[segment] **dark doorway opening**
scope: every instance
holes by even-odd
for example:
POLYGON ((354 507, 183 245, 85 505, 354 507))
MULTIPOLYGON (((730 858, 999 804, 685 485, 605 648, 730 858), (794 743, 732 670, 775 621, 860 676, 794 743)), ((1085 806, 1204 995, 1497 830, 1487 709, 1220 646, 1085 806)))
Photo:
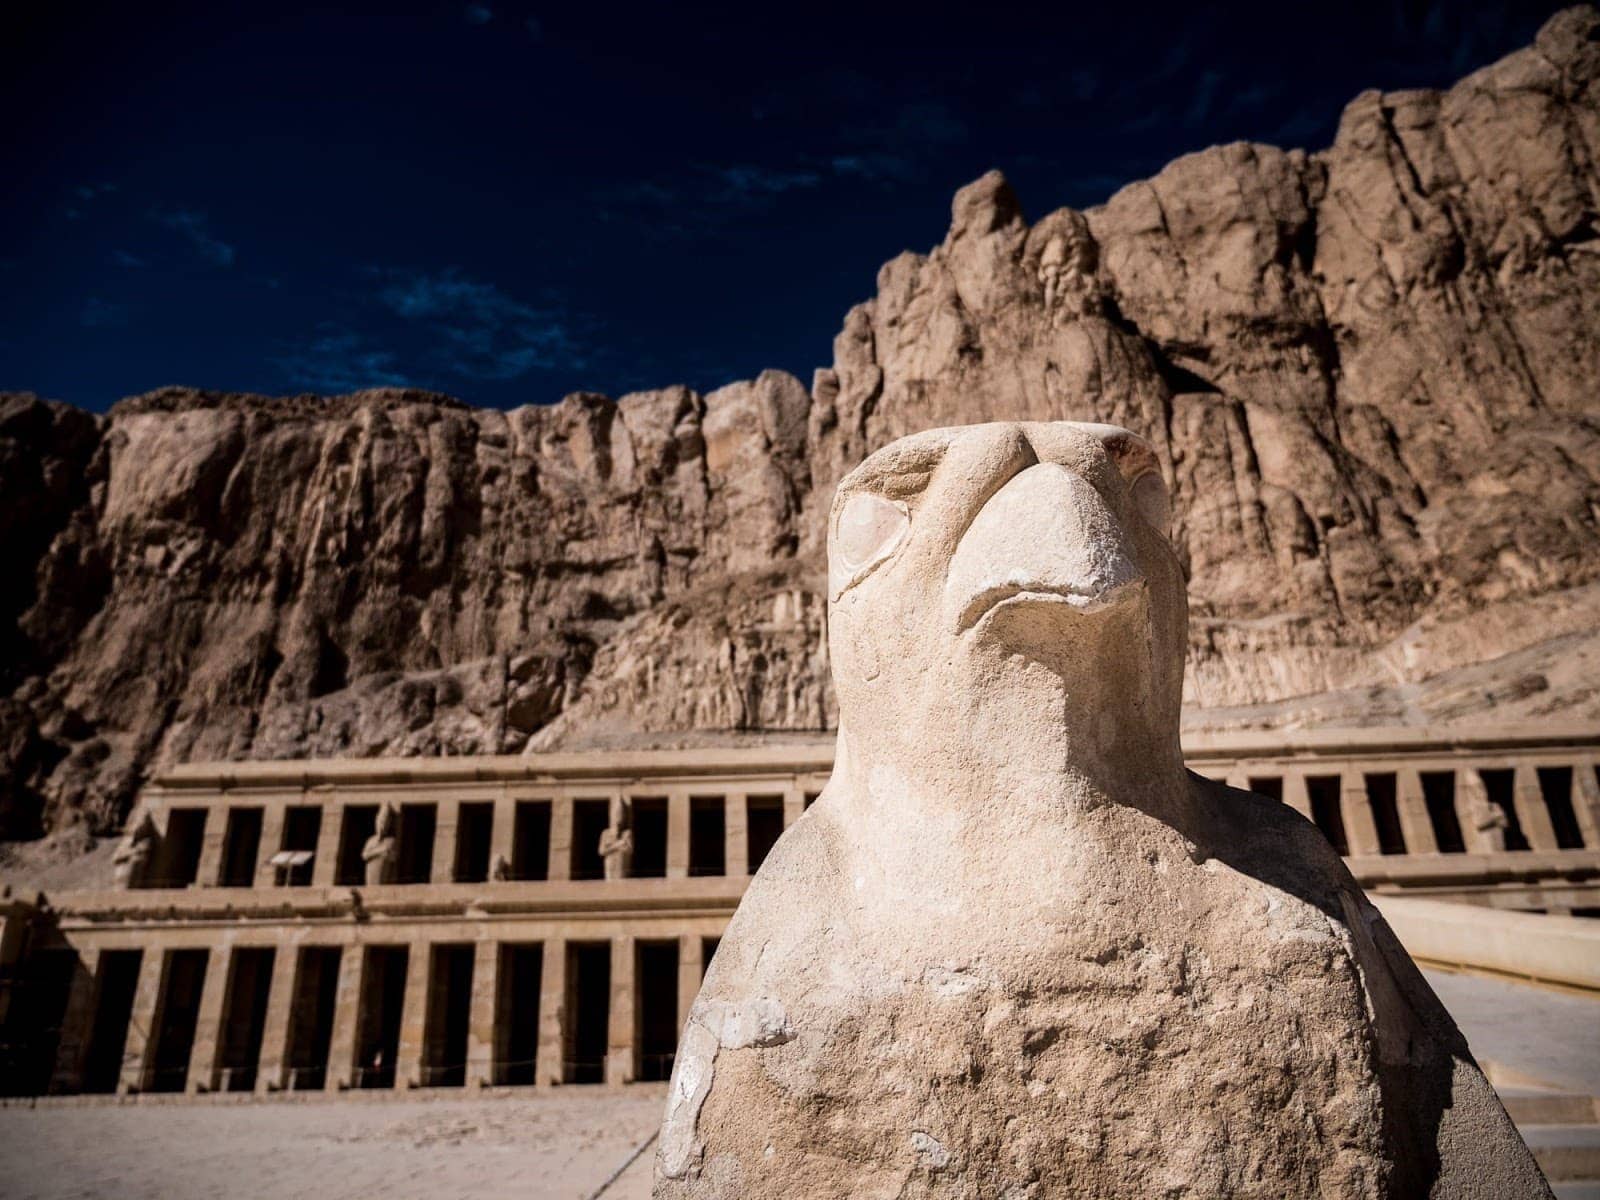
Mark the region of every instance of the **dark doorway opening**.
POLYGON ((1583 849, 1584 841, 1572 800, 1572 768, 1568 766, 1537 767, 1537 776, 1544 802, 1548 810, 1558 849, 1583 849))
POLYGON ((805 792, 803 798, 803 807, 802 811, 808 810, 819 797, 819 793, 805 792))
POLYGON ((749 796, 746 801, 747 833, 747 873, 754 875, 784 831, 782 796, 749 796))
POLYGON ((343 811, 335 879, 335 883, 341 886, 362 886, 365 882, 365 863, 362 857, 362 850, 375 833, 379 808, 375 805, 346 805, 343 811))
POLYGON ((401 806, 397 882, 404 884, 426 883, 430 881, 437 821, 436 805, 431 804, 406 804, 401 806))
POLYGON ((692 797, 690 804, 690 838, 688 872, 689 876, 720 876, 726 874, 726 849, 725 804, 722 797, 692 797))
POLYGON ((218 1075, 214 1085, 223 1092, 251 1092, 256 1084, 275 954, 274 948, 235 949, 232 959, 219 1038, 218 1075))
POLYGON ((1269 776, 1261 777, 1251 776, 1248 780, 1248 790, 1278 802, 1282 802, 1284 789, 1283 778, 1279 776, 1269 776))
POLYGON ((1421 773, 1420 778, 1425 804, 1437 847, 1441 853, 1465 853, 1464 839, 1455 805, 1455 773, 1451 771, 1421 773))
POLYGON ((1346 856, 1350 853, 1342 815, 1341 798, 1341 778, 1337 776, 1309 776, 1307 780, 1307 792, 1313 821, 1341 856, 1346 856))
POLYGON ((356 1085, 362 1088, 390 1088, 394 1085, 409 954, 407 946, 368 946, 365 951, 366 957, 361 1001, 358 1013, 356 1085))
POLYGON ((104 951, 100 956, 98 997, 89 1048, 86 1058, 82 1089, 85 1093, 107 1093, 116 1091, 121 1073, 131 1014, 141 966, 143 952, 138 950, 104 951))
POLYGON ((668 806, 666 798, 635 798, 632 803, 634 844, 631 875, 642 878, 666 877, 668 823, 668 806))
POLYGON ((235 808, 229 810, 225 830, 220 885, 226 887, 249 887, 253 885, 258 861, 263 820, 263 810, 259 808, 235 808))
POLYGON ((497 1035, 495 1082, 508 1085, 530 1085, 535 1083, 543 954, 542 944, 504 944, 500 951, 500 980, 496 1027, 497 1035))
POLYGON ((604 1081, 608 1039, 610 996, 610 944, 601 943, 568 943, 566 1023, 562 1079, 567 1084, 600 1083, 604 1081))
POLYGON ((38 1095, 48 1092, 60 1041, 62 1023, 72 984, 82 966, 77 952, 61 949, 36 952, 24 961, 9 987, 9 995, 3 1006, 4 1022, 0 1026, 0 1095, 15 1096, 38 1095))
POLYGON ((430 954, 429 993, 424 1035, 422 1081, 425 1087, 464 1087, 466 1080, 466 1061, 475 949, 471 944, 433 945, 430 954))
POLYGON ((205 809, 194 808, 169 810, 166 834, 161 838, 151 885, 157 887, 186 887, 196 882, 208 813, 205 809))
POLYGON ((636 942, 636 1040, 638 1059, 637 1079, 641 1081, 663 1081, 670 1078, 679 1034, 678 993, 679 942, 675 941, 636 942))
POLYGON ((1504 842, 1506 851, 1525 851, 1531 849, 1516 811, 1514 800, 1515 777, 1513 768, 1481 770, 1480 776, 1485 788, 1489 803, 1498 808, 1505 818, 1504 842))
POLYGON ((186 949, 169 952, 164 966, 151 1065, 144 1089, 153 1092, 180 1092, 185 1091, 209 952, 204 949, 186 949))
POLYGON ((548 877, 550 845, 551 806, 549 800, 517 801, 515 809, 511 871, 515 880, 543 880, 548 877))
POLYGON ((1381 853, 1385 855, 1401 855, 1407 853, 1407 849, 1397 807, 1397 775, 1392 772, 1365 774, 1367 794, 1373 813, 1381 853))
POLYGON ((453 866, 453 877, 456 882, 475 883, 487 881, 489 875, 494 809, 493 803, 460 804, 458 811, 456 857, 453 866))
POLYGON ((294 887, 310 886, 312 880, 315 853, 318 847, 322 817, 321 807, 304 805, 286 808, 281 854, 291 856, 278 867, 280 885, 294 887))
POLYGON ((573 837, 571 849, 571 878, 575 880, 603 879, 604 875, 604 861, 599 851, 600 838, 609 826, 609 802, 605 800, 575 800, 573 804, 573 837))
POLYGON ((712 961, 720 943, 720 938, 703 938, 702 943, 701 974, 703 979, 712 961))
POLYGON ((305 947, 300 950, 293 990, 287 1050, 287 1070, 286 1087, 290 1090, 320 1090, 326 1086, 328 1063, 336 1003, 341 953, 340 947, 305 947))

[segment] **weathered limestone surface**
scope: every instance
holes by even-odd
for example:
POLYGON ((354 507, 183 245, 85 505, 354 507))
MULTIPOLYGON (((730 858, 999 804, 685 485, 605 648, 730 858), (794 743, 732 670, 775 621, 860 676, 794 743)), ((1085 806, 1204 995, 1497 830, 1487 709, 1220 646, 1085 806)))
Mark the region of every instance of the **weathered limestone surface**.
POLYGON ((0 834, 115 827, 151 767, 188 758, 467 753, 777 734, 831 727, 821 562, 825 505, 845 467, 904 433, 957 421, 1072 418, 1119 422, 1151 438, 1174 493, 1176 544, 1193 596, 1188 699, 1199 719, 1221 723, 1403 721, 1600 712, 1600 464, 1600 97, 1600 14, 1584 6, 1554 16, 1532 46, 1440 93, 1363 94, 1348 107, 1333 147, 1315 154, 1238 144, 1191 154, 1084 214, 1062 209, 1031 224, 998 173, 960 191, 944 243, 885 265, 876 297, 852 310, 812 391, 778 371, 701 396, 683 387, 496 413, 417 391, 274 399, 170 389, 124 401, 102 418, 19 394, 0 404, 0 834))
POLYGON ((1178 739, 1187 611, 1182 568, 1165 535, 1168 515, 1158 456, 1123 430, 1064 422, 991 424, 915 434, 873 455, 841 483, 830 517, 830 643, 840 720, 834 772, 819 800, 781 839, 751 883, 721 942, 685 1025, 657 1149, 656 1198, 1166 1196, 1548 1198, 1543 1177, 1444 1009, 1321 833, 1291 807, 1186 772, 1178 739))

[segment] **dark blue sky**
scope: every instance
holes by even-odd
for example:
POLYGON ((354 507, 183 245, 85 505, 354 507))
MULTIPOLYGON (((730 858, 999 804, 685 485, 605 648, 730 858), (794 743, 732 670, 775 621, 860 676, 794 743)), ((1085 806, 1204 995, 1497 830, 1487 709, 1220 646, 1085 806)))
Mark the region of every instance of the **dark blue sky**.
POLYGON ((501 407, 683 382, 704 390, 776 365, 802 377, 831 361, 831 340, 848 305, 872 295, 878 265, 903 249, 926 250, 943 236, 953 189, 996 165, 1011 177, 1031 218, 1064 204, 1088 207, 1183 152, 1241 138, 1318 149, 1330 142, 1341 106, 1364 87, 1441 86, 1527 42, 1557 4, 1467 3, 1050 6, 889 7, 744 4, 742 11, 494 0, 410 7, 276 3, 106 4, 18 1, 0 14, 0 103, 5 187, 0 198, 0 389, 25 389, 93 408, 166 383, 283 394, 406 382, 501 407))

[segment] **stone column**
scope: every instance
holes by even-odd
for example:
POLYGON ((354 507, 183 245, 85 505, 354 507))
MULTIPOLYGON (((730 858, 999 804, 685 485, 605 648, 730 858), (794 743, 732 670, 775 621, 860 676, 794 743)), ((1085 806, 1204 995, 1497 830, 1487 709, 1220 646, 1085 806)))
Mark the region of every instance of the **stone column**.
POLYGON ((1396 790, 1397 812, 1408 854, 1435 854, 1439 853, 1437 840, 1427 806, 1419 770, 1402 766, 1397 769, 1396 790))
POLYGON ((796 822, 804 813, 804 791, 797 786, 792 785, 784 789, 783 795, 784 826, 786 830, 796 822))
POLYGON ((317 887, 331 887, 335 885, 345 805, 328 798, 323 805, 318 840, 312 867, 312 886, 317 887))
POLYGON ((494 865, 497 859, 503 859, 509 867, 515 860, 515 832, 516 798, 503 796, 495 800, 490 845, 490 880, 494 880, 494 865))
POLYGON ((281 945, 275 948, 256 1079, 256 1092, 263 1093, 279 1090, 285 1085, 285 1068, 288 1057, 288 1039, 292 1023, 292 1013, 299 954, 295 945, 281 945))
POLYGON ((678 1020, 681 1032, 701 985, 704 968, 703 957, 703 938, 697 934, 679 936, 678 984, 678 1020))
POLYGON ((566 941, 558 936, 544 939, 539 1008, 539 1024, 536 1083, 541 1087, 561 1084, 564 1080, 564 1043, 567 978, 566 941))
POLYGON ((200 856, 196 871, 195 886, 211 887, 220 886, 227 819, 228 814, 226 805, 215 805, 207 808, 200 856))
POLYGON ((1283 778, 1283 802, 1304 817, 1310 820, 1312 816, 1305 771, 1290 769, 1285 771, 1283 778))
POLYGON ((547 878, 553 881, 571 880, 573 830, 573 801, 570 796, 558 795, 552 799, 549 844, 549 858, 547 878))
POLYGON ((261 832, 257 856, 255 886, 262 888, 274 886, 275 870, 269 859, 281 850, 284 832, 286 801, 278 801, 264 806, 261 832))
POLYGON ((496 941, 485 939, 477 942, 475 946, 466 1052, 466 1086, 471 1087, 489 1086, 496 1082, 495 1060, 499 1043, 497 1025, 500 985, 499 977, 500 947, 496 941))
POLYGON ((436 807, 436 819, 433 860, 431 866, 430 881, 434 884, 447 884, 455 881, 455 869, 460 811, 460 800, 449 799, 439 801, 436 807))
POLYGON ((430 945, 424 941, 414 941, 409 945, 396 1066, 395 1085, 397 1089, 422 1086, 421 1070, 426 1028, 432 958, 430 945))
POLYGON ((144 1091, 147 1073, 155 1048, 156 1028, 160 1015, 167 952, 158 947, 147 947, 143 953, 129 1023, 117 1093, 121 1095, 144 1091))
POLYGON ((604 1076, 606 1084, 619 1085, 634 1081, 637 1073, 635 1059, 636 1035, 635 939, 630 936, 618 936, 611 939, 610 995, 608 1029, 608 1049, 604 1076))
POLYGON ((191 1093, 215 1091, 217 1084, 217 1073, 223 1020, 235 947, 227 941, 211 947, 208 957, 191 1050, 185 1091, 191 1093))
POLYGON ((365 973, 366 954, 364 945, 357 943, 342 947, 340 958, 333 1027, 330 1038, 325 1088, 330 1091, 350 1088, 354 1077, 356 1043, 365 973))
POLYGON ((749 876, 748 821, 747 796, 741 792, 724 796, 725 846, 725 875, 729 877, 745 877, 749 876))
POLYGON ((78 952, 78 962, 72 977, 64 1010, 55 1063, 49 1086, 50 1094, 74 1093, 81 1089, 86 1056, 92 1036, 99 991, 99 974, 101 951, 96 948, 87 948, 78 952))
POLYGON ((1520 765, 1515 768, 1514 785, 1514 807, 1530 849, 1537 851, 1559 849, 1550 816, 1534 767, 1520 765))
POLYGON ((1592 761, 1578 760, 1573 766, 1572 805, 1585 846, 1589 849, 1600 849, 1600 779, 1597 779, 1596 764, 1592 761))
POLYGON ((1381 854, 1381 846, 1363 772, 1358 771, 1344 771, 1341 776, 1341 811, 1351 856, 1375 856, 1381 854))
POLYGON ((674 792, 668 795, 667 863, 666 872, 668 878, 687 878, 690 853, 690 798, 686 793, 674 792))

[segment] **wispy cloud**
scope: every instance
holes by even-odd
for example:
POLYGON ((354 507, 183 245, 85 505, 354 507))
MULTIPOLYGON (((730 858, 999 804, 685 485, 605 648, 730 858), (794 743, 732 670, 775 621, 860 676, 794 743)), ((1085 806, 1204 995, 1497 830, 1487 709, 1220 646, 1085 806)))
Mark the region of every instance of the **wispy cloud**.
POLYGON ((463 13, 464 17, 469 24, 476 25, 484 25, 490 22, 494 16, 493 10, 486 5, 479 3, 473 3, 465 6, 463 13))
POLYGON ((293 384, 320 392, 345 393, 379 386, 406 386, 409 381, 397 367, 394 353, 372 344, 356 332, 329 323, 319 327, 316 333, 305 342, 274 359, 273 364, 293 384))
POLYGON ((1185 118, 1185 124, 1191 127, 1204 124, 1213 111, 1218 91, 1224 78, 1221 72, 1208 69, 1202 71, 1185 118))
POLYGON ((139 269, 147 266, 147 261, 121 249, 114 249, 110 256, 112 263, 117 266, 128 269, 139 269))
POLYGON ((377 298, 391 312, 427 332, 435 342, 433 357, 452 374, 475 380, 506 381, 540 368, 583 366, 583 360, 565 314, 555 306, 538 307, 512 297, 493 284, 469 278, 452 268, 438 273, 386 267, 373 272, 382 285, 377 298))
POLYGON ((191 209, 174 209, 155 212, 153 216, 160 225, 185 237, 194 251, 204 260, 219 268, 231 267, 235 258, 234 247, 215 236, 211 231, 205 214, 191 209))
POLYGON ((100 182, 75 185, 68 190, 68 200, 62 211, 66 218, 74 221, 82 219, 86 215, 85 209, 104 196, 118 191, 117 185, 109 182, 100 182))

